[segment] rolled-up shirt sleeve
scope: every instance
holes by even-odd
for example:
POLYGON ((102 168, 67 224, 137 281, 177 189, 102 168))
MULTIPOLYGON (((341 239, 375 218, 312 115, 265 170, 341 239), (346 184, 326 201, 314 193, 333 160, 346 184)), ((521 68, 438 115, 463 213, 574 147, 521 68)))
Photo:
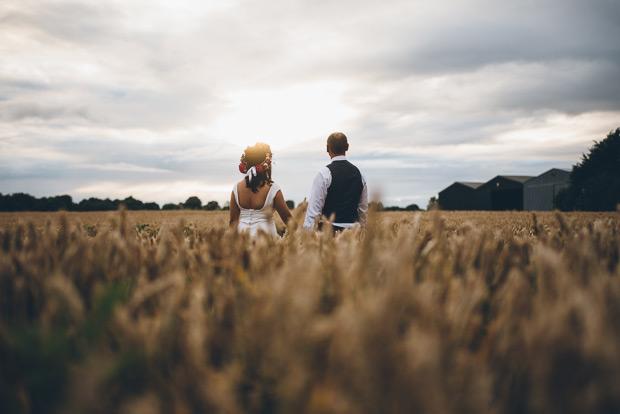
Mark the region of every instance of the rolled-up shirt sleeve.
POLYGON ((366 225, 368 208, 368 193, 366 179, 362 174, 362 179, 363 187, 362 191, 358 205, 357 212, 358 210, 358 219, 360 226, 364 227, 366 225))
POLYGON ((316 219, 321 215, 327 194, 327 190, 331 184, 331 172, 327 167, 323 167, 317 174, 314 179, 309 200, 303 228, 307 230, 314 230, 316 219))

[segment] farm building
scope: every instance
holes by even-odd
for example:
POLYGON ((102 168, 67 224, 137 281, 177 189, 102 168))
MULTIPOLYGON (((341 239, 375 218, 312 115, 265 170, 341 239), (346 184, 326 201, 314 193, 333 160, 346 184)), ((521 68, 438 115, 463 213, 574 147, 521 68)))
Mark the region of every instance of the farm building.
POLYGON ((524 210, 531 211, 549 211, 553 210, 553 199, 561 190, 568 187, 570 172, 566 170, 554 168, 544 173, 539 176, 527 181, 524 185, 523 196, 524 210))
POLYGON ((477 194, 478 206, 480 210, 493 210, 498 211, 511 210, 515 210, 519 211, 523 210, 523 199, 524 183, 533 178, 532 176, 503 176, 499 175, 485 183, 476 190, 477 194))
POLYGON ((480 182, 456 182, 439 192, 439 205, 442 210, 477 210, 478 208, 476 194, 476 189, 484 184, 480 182))

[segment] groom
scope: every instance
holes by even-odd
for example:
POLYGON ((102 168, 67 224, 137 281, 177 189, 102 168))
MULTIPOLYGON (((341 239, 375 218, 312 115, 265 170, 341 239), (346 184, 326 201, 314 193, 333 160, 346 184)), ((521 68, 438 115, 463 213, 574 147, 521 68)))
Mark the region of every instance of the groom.
MULTIPOLYGON (((365 226, 368 207, 367 187, 365 179, 357 167, 347 161, 345 153, 349 148, 346 136, 340 132, 334 132, 327 138, 327 152, 331 159, 331 163, 319 171, 314 180, 303 227, 308 230, 314 230, 317 219, 322 215, 328 218, 333 214, 335 215, 332 225, 335 232, 357 225, 365 226)), ((323 224, 319 223, 319 230, 323 224)))

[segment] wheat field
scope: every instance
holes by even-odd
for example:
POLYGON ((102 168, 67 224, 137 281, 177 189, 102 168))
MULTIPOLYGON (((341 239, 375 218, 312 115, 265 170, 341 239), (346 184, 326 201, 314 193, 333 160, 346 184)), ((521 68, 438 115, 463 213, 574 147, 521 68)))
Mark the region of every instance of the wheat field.
MULTIPOLYGON (((345 231, 334 238, 327 232, 310 234, 291 228, 278 240, 265 237, 253 238, 228 230, 227 213, 195 211, 103 213, 0 213, 0 413, 585 413, 620 413, 620 213, 432 212, 371 214, 366 230, 345 231)), ((303 208, 293 212, 301 223, 303 208)))

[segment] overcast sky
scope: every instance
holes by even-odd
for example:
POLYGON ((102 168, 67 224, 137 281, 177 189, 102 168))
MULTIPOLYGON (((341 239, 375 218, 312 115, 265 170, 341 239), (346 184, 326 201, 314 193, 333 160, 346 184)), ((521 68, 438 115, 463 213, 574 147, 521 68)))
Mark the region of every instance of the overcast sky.
POLYGON ((26 192, 38 197, 69 194, 77 201, 90 197, 124 198, 131 195, 145 202, 178 203, 196 194, 202 201, 228 201, 233 183, 241 179, 237 166, 244 147, 266 141, 274 149, 274 179, 282 188, 284 197, 298 203, 308 196, 316 170, 330 162, 324 146, 329 133, 342 130, 350 139, 349 159, 361 168, 368 181, 370 193, 388 205, 427 207, 428 199, 455 181, 488 181, 496 175, 538 175, 553 167, 570 169, 590 147, 620 125, 620 2, 616 0, 446 0, 442 1, 290 0, 105 0, 1 0, 0 5, 0 193, 26 192))

